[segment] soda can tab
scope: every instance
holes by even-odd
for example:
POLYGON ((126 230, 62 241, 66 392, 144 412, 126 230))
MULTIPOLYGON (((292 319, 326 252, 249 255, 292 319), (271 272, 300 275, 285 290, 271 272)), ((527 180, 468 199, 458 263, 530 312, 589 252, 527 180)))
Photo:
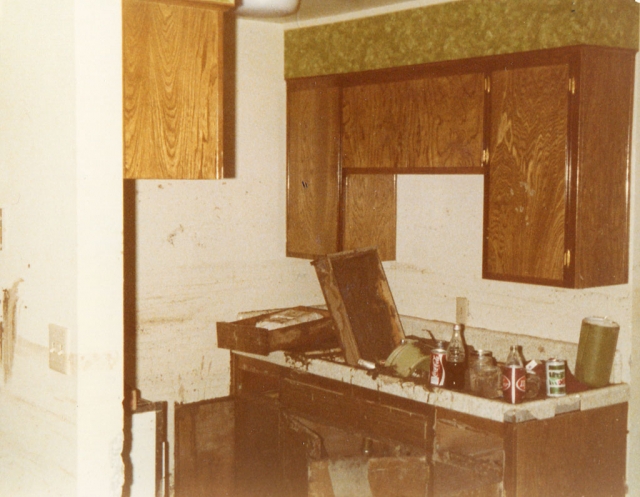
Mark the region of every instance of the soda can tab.
POLYGON ((436 348, 431 350, 430 375, 430 384, 436 386, 443 386, 445 382, 445 374, 446 352, 445 348, 436 348))
POLYGON ((566 395, 566 363, 564 360, 556 359, 550 359, 546 361, 545 369, 546 371, 546 388, 548 397, 561 397, 566 395))
POLYGON ((522 402, 525 396, 526 388, 526 371, 524 367, 510 366, 502 367, 502 384, 503 396, 506 401, 514 404, 522 402))

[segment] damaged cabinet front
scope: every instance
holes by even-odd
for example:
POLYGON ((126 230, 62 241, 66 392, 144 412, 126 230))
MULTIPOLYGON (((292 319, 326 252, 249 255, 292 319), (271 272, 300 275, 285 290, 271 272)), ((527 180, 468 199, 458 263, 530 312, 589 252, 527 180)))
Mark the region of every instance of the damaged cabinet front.
MULTIPOLYGON (((232 397, 176 406, 176 497, 194 497, 205 495, 292 497, 296 496, 335 497, 339 495, 467 497, 480 496, 540 497, 554 495, 573 497, 625 496, 627 402, 561 413, 546 419, 506 417, 503 421, 433 405, 427 389, 422 401, 307 372, 304 356, 290 356, 285 366, 264 358, 231 352, 232 397)), ((327 363, 329 369, 347 366, 327 363)))

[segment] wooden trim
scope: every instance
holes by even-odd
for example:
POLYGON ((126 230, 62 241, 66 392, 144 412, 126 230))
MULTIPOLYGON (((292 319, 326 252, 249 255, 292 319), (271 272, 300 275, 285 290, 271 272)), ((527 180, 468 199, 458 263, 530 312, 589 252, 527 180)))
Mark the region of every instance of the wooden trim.
POLYGON ((218 10, 226 11, 235 8, 235 3, 217 3, 212 1, 190 0, 140 0, 149 2, 158 3, 181 6, 190 7, 201 9, 205 9, 218 10))
POLYGON ((388 82, 405 81, 427 77, 466 74, 476 72, 486 73, 502 68, 512 69, 516 68, 559 63, 567 63, 572 59, 579 57, 580 51, 586 48, 595 48, 616 52, 637 53, 634 49, 615 47, 597 47, 593 45, 574 45, 561 47, 503 54, 492 55, 395 67, 338 74, 286 78, 287 85, 291 85, 293 89, 322 85, 343 87, 388 82))
MULTIPOLYGON (((568 104, 566 152, 566 182, 565 233, 565 243, 564 254, 569 250, 575 255, 576 237, 577 185, 578 151, 579 147, 579 112, 580 90, 581 58, 577 52, 569 63, 569 78, 575 78, 575 93, 568 90, 568 104)), ((564 279, 563 283, 565 287, 572 287, 575 280, 575 256, 570 263, 564 266, 564 279)))
POLYGON ((485 271, 485 262, 483 257, 483 273, 482 278, 491 280, 508 282, 532 284, 544 286, 565 287, 571 287, 564 280, 560 280, 537 278, 532 278, 509 275, 496 275, 485 271))
POLYGON ((374 175, 456 175, 483 175, 486 169, 482 167, 432 167, 410 168, 364 168, 350 167, 342 170, 344 176, 351 175, 365 174, 374 175))

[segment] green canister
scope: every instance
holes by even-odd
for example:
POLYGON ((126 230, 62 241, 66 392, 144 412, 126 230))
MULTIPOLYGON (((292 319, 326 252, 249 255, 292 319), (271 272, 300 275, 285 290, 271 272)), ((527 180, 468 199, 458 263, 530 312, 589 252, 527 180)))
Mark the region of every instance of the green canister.
POLYGON ((593 387, 603 387, 609 383, 617 342, 619 330, 619 325, 606 317, 589 317, 582 320, 575 370, 575 377, 581 382, 593 387))

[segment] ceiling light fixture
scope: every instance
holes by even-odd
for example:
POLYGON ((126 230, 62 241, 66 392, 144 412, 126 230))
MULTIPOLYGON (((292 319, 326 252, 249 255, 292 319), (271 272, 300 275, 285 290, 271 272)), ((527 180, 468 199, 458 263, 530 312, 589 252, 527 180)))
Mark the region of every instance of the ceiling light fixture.
POLYGON ((236 9, 236 14, 241 16, 254 17, 278 17, 292 14, 296 12, 299 6, 299 0, 240 0, 236 9))

